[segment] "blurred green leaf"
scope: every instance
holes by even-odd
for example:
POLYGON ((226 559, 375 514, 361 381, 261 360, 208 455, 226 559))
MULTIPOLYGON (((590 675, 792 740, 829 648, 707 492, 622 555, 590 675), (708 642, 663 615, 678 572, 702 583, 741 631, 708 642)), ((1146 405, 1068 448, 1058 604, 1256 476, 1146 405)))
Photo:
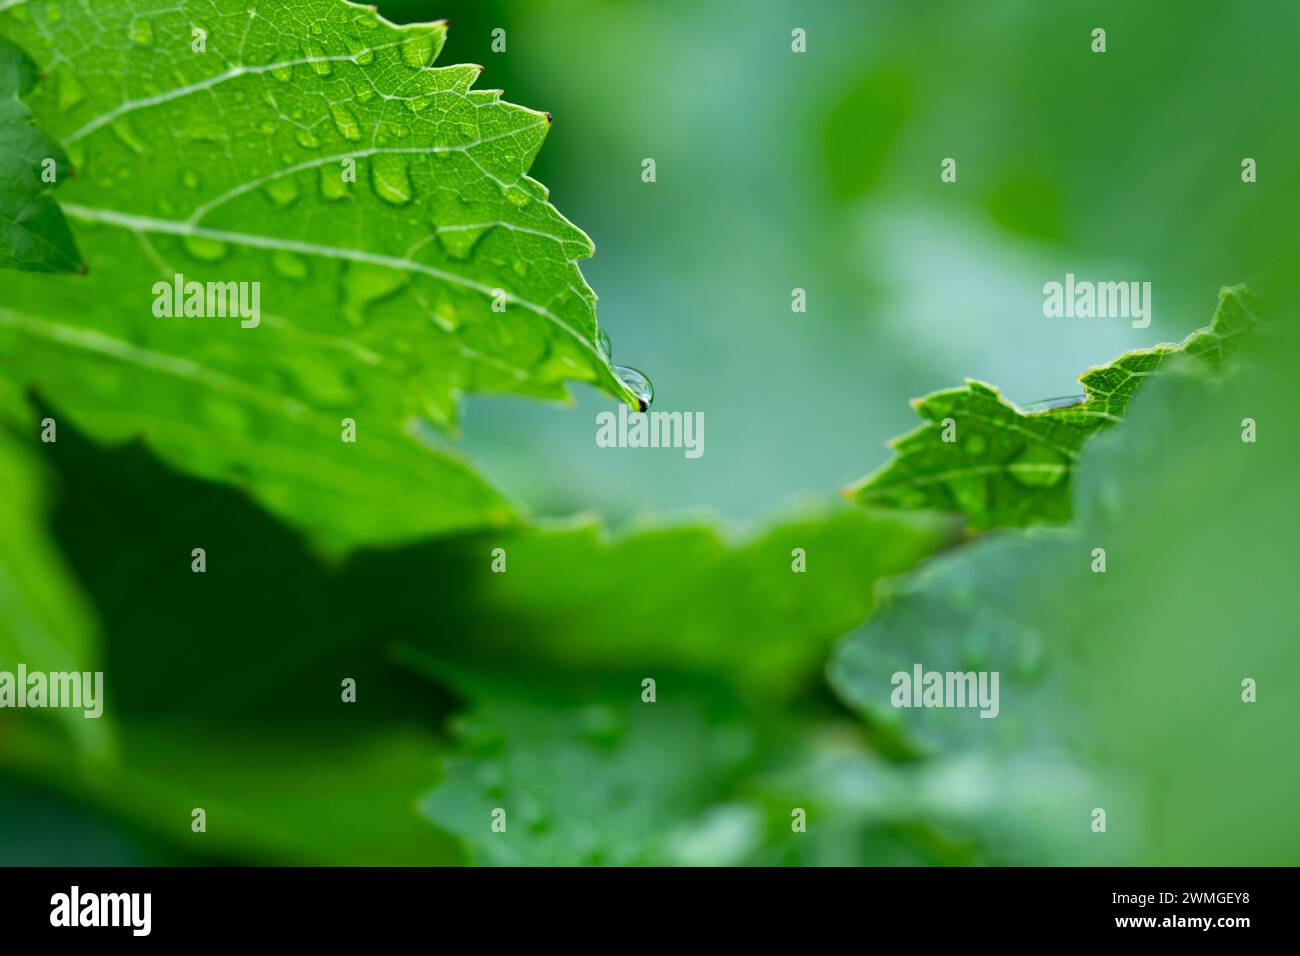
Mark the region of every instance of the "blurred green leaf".
MULTIPOLYGON (((724 802, 739 769, 753 757, 757 742, 747 724, 705 711, 691 698, 642 703, 638 684, 630 684, 624 697, 575 706, 527 704, 505 698, 487 701, 454 721, 457 748, 444 758, 439 784, 420 801, 421 813, 438 827, 459 836, 470 849, 472 862, 505 865, 616 865, 721 864, 741 862, 763 836, 755 811, 724 802), (504 822, 504 831, 493 830, 494 815, 504 822)), ((665 686, 664 698, 677 692, 665 686)))
POLYGON ((1067 532, 1004 532, 942 557, 884 599, 875 617, 838 647, 828 670, 832 686, 880 734, 926 762, 972 756, 1064 761, 1090 780, 1079 794, 1054 796, 1047 803, 1069 834, 1088 829, 1091 807, 1107 810, 1109 850, 1132 862, 1169 865, 1294 864, 1300 845, 1275 824, 1300 791, 1300 776, 1277 762, 1299 717, 1289 674, 1296 672, 1295 643, 1277 639, 1295 617, 1287 577, 1297 558, 1294 536, 1277 534, 1296 520, 1290 477, 1297 466, 1295 445, 1273 432, 1257 442, 1243 441, 1244 416, 1275 424, 1293 415, 1294 343, 1274 339, 1249 374, 1215 382, 1189 363, 1163 370, 1137 396, 1123 425, 1088 445, 1075 476, 1076 522, 1067 532), (890 674, 919 662, 927 671, 1000 671, 1000 712, 995 719, 980 719, 977 709, 892 707, 890 674), (1244 678, 1272 686, 1252 704, 1242 698, 1244 678))
POLYGON ((1128 352, 1106 366, 1090 369, 1079 378, 1085 395, 1066 406, 1028 413, 1005 399, 995 387, 970 379, 964 387, 937 392, 912 402, 927 423, 890 443, 896 457, 847 491, 857 502, 879 506, 964 513, 972 530, 1062 523, 1070 518, 1070 478, 1084 444, 1093 434, 1122 420, 1133 397, 1148 378, 1172 358, 1184 355, 1213 372, 1241 351, 1255 325, 1249 292, 1239 286, 1222 289, 1211 325, 1191 334, 1181 343, 1128 352))
MULTIPOLYGON (((935 516, 871 513, 848 507, 834 507, 780 521, 747 541, 731 543, 709 524, 648 527, 613 535, 592 519, 478 537, 463 548, 457 576, 457 600, 442 609, 442 626, 404 629, 402 644, 453 661, 512 661, 515 667, 544 666, 563 674, 648 673, 653 667, 725 673, 734 685, 779 695, 801 691, 815 678, 831 642, 862 621, 871 611, 875 584, 882 577, 903 573, 922 558, 954 540, 955 523, 935 516), (494 549, 501 548, 504 573, 492 572, 494 549)), ((384 588, 389 604, 413 622, 428 619, 428 595, 420 576, 384 588)), ((387 561, 361 555, 354 564, 360 577, 377 587, 387 561)))
POLYGON ((0 37, 0 136, 5 144, 0 153, 0 267, 42 272, 73 272, 84 264, 62 212, 49 192, 56 184, 72 173, 65 154, 33 123, 31 113, 19 98, 29 93, 37 81, 37 68, 21 48, 0 37), (53 174, 53 180, 44 178, 47 172, 53 174))

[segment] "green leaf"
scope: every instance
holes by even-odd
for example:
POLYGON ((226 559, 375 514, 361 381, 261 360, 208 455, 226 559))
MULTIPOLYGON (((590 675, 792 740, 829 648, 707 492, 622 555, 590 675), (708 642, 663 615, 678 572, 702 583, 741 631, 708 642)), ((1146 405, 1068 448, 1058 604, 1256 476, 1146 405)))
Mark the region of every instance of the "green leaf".
POLYGON ((1300 850, 1293 833, 1280 834, 1274 822, 1300 788, 1300 773, 1278 755, 1287 751, 1300 708, 1289 677, 1300 665, 1296 641, 1278 640, 1295 622, 1296 536, 1282 531, 1296 524, 1294 481, 1300 461, 1296 444, 1272 429, 1293 420, 1297 347, 1274 338, 1246 373, 1215 381, 1191 364, 1165 369, 1144 387, 1128 410, 1124 424, 1088 444, 1075 475, 1075 518, 1071 529, 998 532, 949 553, 884 594, 877 614, 838 646, 828 669, 832 686, 875 733, 924 765, 966 758, 1066 762, 1091 779, 1081 794, 1049 796, 1068 835, 1088 826, 1089 807, 1104 807, 1124 862, 1163 865, 1291 864, 1300 850), (890 674, 921 663, 926 671, 998 671, 1001 709, 994 719, 981 719, 975 709, 892 707, 890 674), (1258 681, 1259 699, 1248 704, 1242 697, 1245 677, 1258 681), (1243 441, 1246 416, 1260 425, 1258 441, 1243 441))
POLYGON ((504 865, 612 865, 729 864, 744 858, 762 839, 761 820, 754 809, 725 801, 729 787, 755 748, 752 730, 733 716, 710 715, 689 700, 643 704, 633 683, 622 702, 607 699, 574 708, 494 699, 455 721, 456 750, 443 758, 440 783, 419 802, 424 817, 466 842, 474 863, 504 865), (494 811, 504 810, 505 832, 493 831, 494 811))
POLYGON ((567 380, 588 381, 635 403, 598 344, 594 297, 578 269, 592 242, 548 203, 546 189, 525 174, 551 125, 549 115, 502 102, 497 91, 473 90, 479 66, 430 67, 446 36, 443 22, 397 27, 344 0, 235 5, 199 0, 146 0, 128 5, 18 3, 0 13, 0 32, 20 41, 50 74, 31 94, 32 110, 67 148, 80 174, 59 191, 91 270, 79 278, 6 277, 0 319, 0 372, 27 384, 98 439, 116 442, 140 435, 170 463, 205 478, 236 484, 332 549, 510 523, 514 509, 442 443, 437 429, 454 430, 458 395, 471 390, 563 399, 567 380), (191 282, 247 283, 246 312, 257 282, 259 319, 155 315, 179 275, 191 282), (341 442, 343 419, 356 421, 356 443, 341 442))
POLYGON ((71 172, 66 155, 32 121, 31 113, 18 97, 27 95, 37 83, 37 68, 18 46, 0 37, 0 144, 0 252, 0 267, 42 272, 69 272, 83 267, 82 258, 61 211, 49 193, 53 182, 62 182, 71 172))
MULTIPOLYGON (((45 527, 48 475, 44 463, 4 427, 0 426, 0 499, 6 504, 0 510, 0 670, 12 671, 21 662, 31 672, 94 671, 100 664, 98 637, 93 612, 45 527)), ((110 744, 109 722, 102 718, 86 720, 80 710, 54 710, 79 742, 93 752, 103 752, 110 744)))
POLYGON ((1243 349, 1254 326, 1250 294, 1241 286, 1222 289, 1212 323, 1175 345, 1167 344, 1126 353, 1108 365, 1090 369, 1079 378, 1085 393, 1075 404, 1029 412, 1006 400, 995 387, 970 379, 964 387, 937 392, 912 402, 927 423, 890 443, 896 457, 845 492, 860 503, 888 507, 965 513, 971 530, 1062 523, 1070 518, 1070 478, 1084 444, 1092 435, 1122 420, 1133 397, 1151 375, 1172 359, 1183 357, 1208 371, 1216 371, 1243 349))
MULTIPOLYGON (((614 536, 593 520, 473 538, 458 549, 459 557, 429 572, 445 582, 453 574, 458 601, 438 609, 438 619, 429 622, 428 595, 421 576, 405 587, 385 588, 385 603, 404 614, 403 645, 472 667, 485 660, 584 675, 634 672, 643 677, 645 667, 727 674, 736 685, 779 695, 801 690, 816 678, 830 645, 870 614, 876 581, 906 571, 922 558, 954 540, 955 523, 932 516, 875 514, 847 506, 785 519, 748 540, 731 542, 710 525, 649 526, 614 536), (494 548, 504 551, 505 573, 492 572, 494 548)), ((382 557, 361 556, 354 569, 368 589, 398 577, 398 569, 382 557)))

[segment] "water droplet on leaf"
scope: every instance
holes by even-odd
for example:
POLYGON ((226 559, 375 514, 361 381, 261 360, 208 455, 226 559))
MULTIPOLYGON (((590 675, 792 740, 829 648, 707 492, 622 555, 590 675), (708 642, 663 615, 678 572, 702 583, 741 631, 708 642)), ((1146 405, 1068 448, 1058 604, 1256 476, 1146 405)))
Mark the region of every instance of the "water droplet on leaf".
POLYGON ((285 207, 294 202, 299 196, 299 187, 294 176, 286 176, 273 180, 264 187, 264 191, 276 206, 285 207))
POLYGON ((350 141, 359 141, 362 135, 359 124, 355 116, 347 106, 340 103, 332 103, 330 107, 331 115, 338 131, 344 138, 350 141))
POLYGON ((401 53, 403 61, 407 66, 417 69, 421 69, 429 65, 433 56, 434 38, 432 33, 426 30, 414 33, 401 44, 401 53))
POLYGON ((297 255, 278 249, 272 256, 272 263, 277 273, 287 278, 298 280, 306 279, 308 268, 305 259, 297 255))
POLYGON ((383 200, 393 205, 405 205, 411 201, 413 193, 407 162, 403 157, 381 153, 371 159, 371 182, 376 195, 383 200))
POLYGON ((630 367, 620 366, 613 366, 612 370, 616 377, 633 393, 640 403, 640 410, 644 412, 648 409, 654 398, 653 386, 648 377, 638 370, 630 367))
POLYGON ((183 237, 183 244, 189 254, 195 258, 205 261, 217 261, 223 259, 227 254, 228 250, 225 243, 217 240, 202 236, 187 235, 183 237))

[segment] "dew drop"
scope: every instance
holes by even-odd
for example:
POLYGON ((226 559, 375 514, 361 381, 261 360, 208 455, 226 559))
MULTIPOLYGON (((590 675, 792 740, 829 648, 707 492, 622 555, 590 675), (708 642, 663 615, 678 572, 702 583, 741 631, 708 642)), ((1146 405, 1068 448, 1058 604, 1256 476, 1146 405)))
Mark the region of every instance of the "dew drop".
POLYGON ((457 261, 464 261, 469 259, 484 236, 493 226, 473 228, 435 227, 436 243, 448 257, 457 261))
POLYGON ((358 41, 349 44, 350 55, 355 63, 361 65, 367 65, 373 62, 374 58, 374 50, 363 43, 358 41))
POLYGON ((362 135, 360 127, 354 114, 346 105, 339 103, 332 103, 330 107, 331 115, 338 131, 344 138, 350 141, 359 141, 362 135))
POLYGON ((287 82, 292 79, 293 71, 292 66, 284 62, 279 62, 270 71, 272 76, 276 79, 282 82, 287 82))
POLYGON ((67 112, 81 102, 84 97, 84 90, 73 72, 65 69, 60 75, 60 79, 57 89, 58 104, 61 111, 67 112))
POLYGON ((596 339, 597 349, 606 362, 612 361, 612 347, 609 336, 602 330, 597 330, 596 339))
POLYGON ((227 254, 227 247, 225 243, 217 240, 202 236, 187 235, 183 237, 183 244, 188 253, 195 258, 205 261, 217 261, 223 259, 227 254))
POLYGON ((389 154, 381 154, 373 157, 370 165, 372 187, 379 198, 393 205, 405 205, 411 201, 413 193, 407 162, 402 157, 389 154))
POLYGON ((319 143, 315 136, 308 129, 300 129, 295 134, 295 139, 299 145, 306 149, 313 149, 319 145, 319 143))
POLYGON ((321 167, 319 178, 320 191, 325 200, 340 200, 348 195, 348 185, 343 179, 339 168, 327 165, 321 167))
POLYGON ((642 412, 647 411, 654 398, 653 387, 648 377, 638 370, 623 366, 612 366, 614 375, 637 397, 642 412))
POLYGON ((433 55, 434 39, 433 33, 428 31, 420 31, 414 33, 401 44, 401 54, 403 61, 406 65, 415 69, 422 69, 430 64, 433 55))
POLYGON ((318 75, 324 76, 332 74, 332 64, 327 58, 326 51, 318 44, 310 42, 304 44, 304 52, 312 67, 318 75))
POLYGON ((299 187, 294 176, 285 176, 270 181, 264 188, 264 192, 276 206, 283 208, 293 203, 299 197, 299 187))
POLYGON ((272 264, 277 273, 287 278, 301 280, 306 278, 308 270, 306 260, 297 255, 278 249, 272 256, 272 264))
POLYGON ((187 169, 182 174, 182 182, 188 189, 195 190, 200 186, 200 178, 193 170, 187 169))
POLYGON ((131 38, 136 44, 144 46, 152 46, 154 38, 151 21, 147 19, 136 19, 132 25, 131 30, 131 38))

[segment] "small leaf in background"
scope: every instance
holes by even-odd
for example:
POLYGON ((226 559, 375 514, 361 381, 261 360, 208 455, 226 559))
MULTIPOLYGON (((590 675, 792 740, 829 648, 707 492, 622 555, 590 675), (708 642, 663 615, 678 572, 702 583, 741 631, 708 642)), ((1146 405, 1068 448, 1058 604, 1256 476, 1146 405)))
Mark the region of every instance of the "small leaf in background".
POLYGON ((971 530, 1063 523, 1071 516, 1070 479, 1081 449, 1092 435, 1122 420, 1130 402, 1146 380, 1173 357, 1185 356, 1207 370, 1216 371, 1241 350, 1255 325, 1249 293, 1241 286, 1223 289, 1211 325, 1191 334, 1181 343, 1128 352, 1108 365, 1088 370, 1079 378, 1085 393, 1076 403, 1029 413, 1006 400, 995 387, 971 380, 963 387, 934 393, 912 403, 927 423, 890 443, 896 457, 846 492, 859 503, 888 507, 963 513, 971 530))
POLYGON ((72 173, 65 153, 33 121, 31 113, 21 100, 37 83, 37 69, 22 49, 0 36, 0 166, 0 267, 40 272, 72 272, 83 268, 84 264, 68 225, 50 191, 72 173))
POLYGON ((1294 416, 1294 332, 1290 342, 1276 338, 1245 374, 1214 380, 1192 364, 1172 365, 1143 387, 1121 425, 1088 445, 1075 476, 1076 519, 1069 531, 1005 531, 942 556, 884 598, 876 616, 837 647, 828 668, 839 696, 867 718, 867 727, 928 764, 967 757, 1064 761, 1094 780, 1081 795, 1051 797, 1058 819, 1084 827, 1090 806, 1106 808, 1115 849, 1129 861, 1157 865, 1283 863, 1295 860, 1294 830, 1279 830, 1275 822, 1300 791, 1300 777, 1278 755, 1290 749, 1298 707, 1287 676, 1297 670, 1295 643, 1277 638, 1292 626, 1296 608, 1290 581, 1297 559, 1296 536, 1282 531, 1295 525, 1296 445, 1288 440, 1243 443, 1241 420, 1246 410, 1262 421, 1288 421, 1294 416), (890 673, 919 663, 928 670, 1000 672, 1000 713, 988 720, 969 707, 893 708, 890 673), (1243 702, 1242 679, 1262 674, 1283 682, 1267 701, 1243 702), (1106 552, 1104 571, 1094 553, 1106 552))

